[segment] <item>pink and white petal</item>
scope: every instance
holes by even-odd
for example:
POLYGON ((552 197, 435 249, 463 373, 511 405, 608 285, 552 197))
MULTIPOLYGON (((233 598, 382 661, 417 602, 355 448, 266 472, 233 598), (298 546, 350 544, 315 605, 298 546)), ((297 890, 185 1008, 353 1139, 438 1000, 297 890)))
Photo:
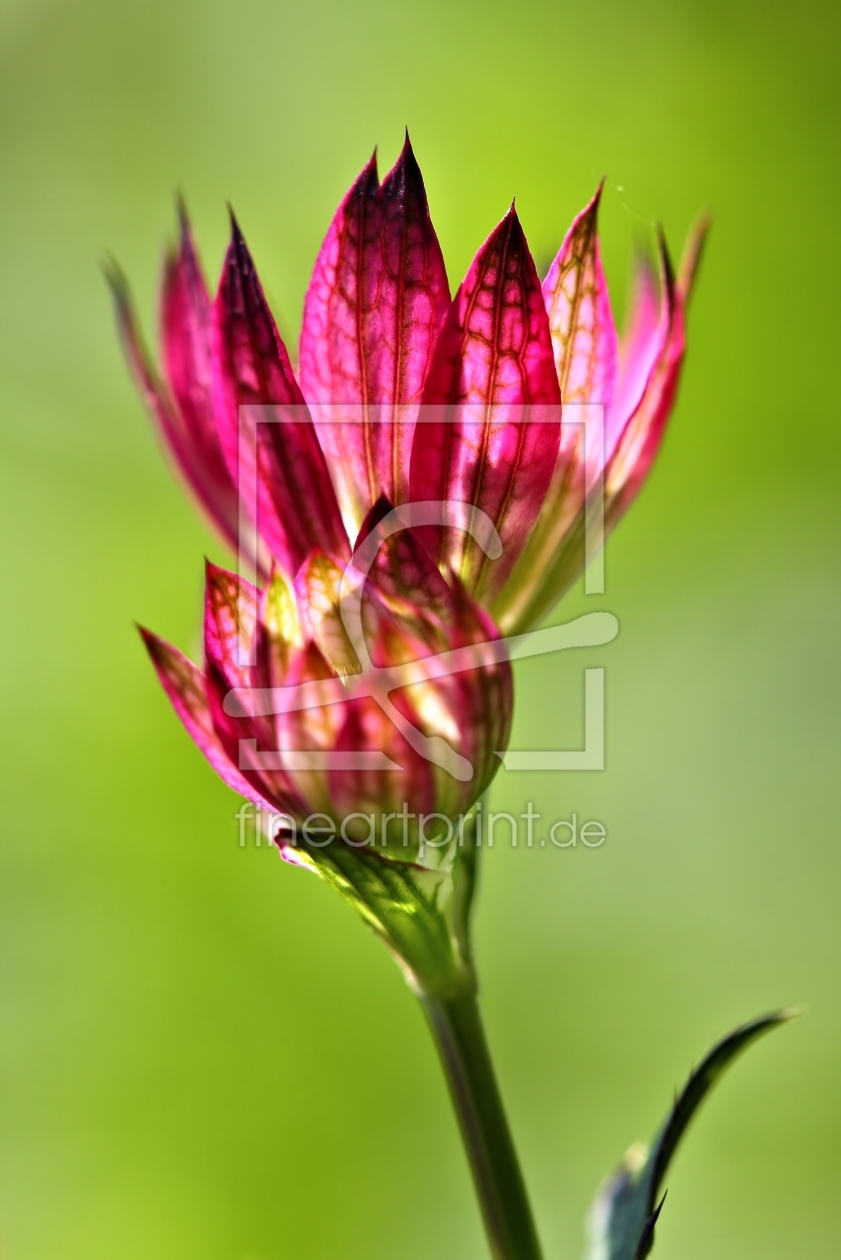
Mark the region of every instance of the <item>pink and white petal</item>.
MULTIPOLYGON (((636 343, 644 348, 637 361, 638 368, 656 350, 634 412, 618 432, 614 430, 622 395, 621 369, 614 408, 608 418, 604 478, 604 526, 606 535, 634 496, 655 455, 676 386, 682 348, 673 363, 675 300, 669 264, 664 260, 664 303, 653 326, 651 300, 657 300, 651 272, 641 274, 635 309, 636 343)), ((511 579, 493 606, 493 615, 506 633, 524 633, 539 623, 581 573, 585 557, 585 510, 591 488, 584 464, 581 446, 559 461, 543 512, 511 579)))
POLYGON ((453 302, 437 344, 423 396, 425 405, 474 402, 486 407, 496 404, 559 404, 560 398, 549 328, 537 272, 516 212, 513 205, 477 254, 453 302))
MULTIPOLYGON (((407 135, 400 157, 381 185, 379 194, 383 217, 382 234, 374 266, 378 283, 372 295, 374 300, 366 320, 366 352, 369 364, 368 378, 373 390, 372 401, 401 408, 420 404, 437 338, 450 306, 450 293, 443 255, 431 221, 422 175, 407 135)), ((397 502, 408 485, 408 467, 394 470, 393 491, 397 502)))
POLYGON ((227 474, 222 478, 216 465, 208 462, 205 447, 195 442, 179 410, 158 378, 144 345, 126 279, 115 265, 111 265, 106 272, 115 303, 118 326, 128 364, 144 402, 154 419, 165 447, 208 518, 229 545, 237 547, 238 521, 236 496, 227 474))
MULTIPOLYGON (((251 717, 229 712, 230 689, 227 680, 214 662, 208 662, 205 678, 205 686, 210 714, 218 738, 229 758, 252 787, 272 803, 273 810, 289 815, 293 819, 302 817, 306 812, 306 808, 278 757, 275 725, 271 717, 251 717)), ((240 704, 245 700, 245 692, 237 691, 237 698, 240 704)))
POLYGON ((598 403, 609 409, 613 397, 617 366, 618 340, 601 258, 597 229, 598 211, 602 189, 601 183, 593 198, 574 220, 542 286, 549 322, 563 403, 598 403))
POLYGON ((344 678, 361 672, 361 665, 345 626, 340 609, 340 592, 343 574, 343 567, 324 552, 316 550, 310 554, 296 575, 294 584, 306 639, 313 640, 338 677, 344 678))
POLYGON ((562 421, 561 451, 538 519, 512 575, 493 604, 494 614, 508 630, 519 622, 536 589, 552 582, 554 566, 582 511, 586 494, 604 471, 604 448, 609 436, 617 369, 618 341, 601 260, 597 232, 597 217, 602 187, 574 221, 543 285, 565 410, 562 421), (600 422, 598 414, 588 409, 593 403, 603 406, 604 431, 596 430, 596 444, 585 443, 585 423, 600 422))
POLYGON ((486 555, 463 529, 426 527, 418 533, 435 560, 447 564, 462 578, 471 592, 488 602, 505 581, 537 517, 552 476, 560 444, 560 390, 554 362, 550 330, 538 276, 520 224, 513 207, 481 248, 454 300, 437 343, 423 399, 430 412, 418 423, 412 453, 410 489, 411 501, 463 502, 482 509, 497 526, 503 546, 501 557, 490 566, 486 555))
POLYGON ((165 263, 160 312, 161 351, 164 374, 183 418, 185 426, 195 445, 203 450, 207 464, 213 467, 217 479, 226 486, 230 495, 235 498, 235 489, 223 456, 213 408, 212 390, 211 325, 212 306, 184 205, 179 203, 180 237, 177 253, 168 255, 165 263))
POLYGON ((171 645, 143 627, 138 627, 162 685, 189 735, 224 782, 236 792, 265 809, 273 808, 266 798, 244 777, 225 750, 215 730, 206 693, 204 676, 197 666, 171 645))
POLYGON ((609 460, 625 427, 639 405, 655 364, 663 350, 668 329, 669 314, 660 300, 657 279, 648 256, 642 255, 637 258, 627 329, 620 344, 618 378, 614 402, 608 413, 605 444, 606 456, 609 460))
POLYGON ((262 592, 235 573, 225 570, 208 561, 206 567, 204 622, 204 646, 206 661, 217 668, 229 688, 247 688, 257 684, 251 664, 252 649, 262 592))
POLYGON ((653 366, 639 404, 622 433, 606 470, 605 483, 605 529, 612 528, 633 500, 647 477, 661 444, 666 425, 673 409, 686 347, 686 310, 710 221, 703 217, 691 230, 684 252, 677 281, 675 280, 664 238, 660 237, 661 268, 663 273, 664 305, 668 320, 663 346, 653 366))
POLYGON ((294 572, 314 545, 322 546, 344 555, 350 552, 327 465, 288 356, 264 296, 254 264, 238 226, 232 218, 232 235, 213 309, 212 336, 215 402, 225 460, 247 507, 276 559, 287 572, 294 572), (273 407, 259 422, 252 417, 250 440, 240 441, 240 406, 273 407))
MULTIPOLYGON (((686 308, 709 222, 701 218, 690 233, 676 281, 661 237, 661 264, 664 298, 661 311, 651 270, 642 273, 632 326, 631 344, 644 348, 637 359, 638 370, 651 358, 653 345, 656 350, 637 405, 614 440, 605 471, 604 489, 605 533, 610 531, 633 500, 647 476, 658 451, 674 403, 686 344, 686 308)), ((558 491, 553 487, 546 504, 557 500, 560 509, 550 516, 544 512, 511 579, 492 609, 505 633, 525 632, 537 625, 580 574, 584 563, 584 487, 580 464, 568 466, 575 475, 558 491)))
MULTIPOLYGON (((368 300, 366 264, 382 237, 382 217, 378 194, 379 184, 375 153, 365 166, 338 208, 319 253, 305 298, 299 361, 302 388, 309 403, 367 403, 369 391, 363 325, 368 300)), ((358 471, 368 480, 369 469, 362 465, 358 471)))
POLYGON ((413 423, 439 330, 449 306, 449 289, 441 250, 431 222, 422 177, 407 136, 402 154, 380 186, 375 157, 367 164, 338 209, 318 257, 306 297, 300 349, 300 368, 303 391, 311 404, 320 404, 314 411, 320 437, 335 480, 350 534, 355 534, 366 512, 382 493, 395 503, 406 499, 413 423))
POLYGON ((292 654, 303 646, 303 634, 294 585, 283 571, 274 567, 262 596, 258 618, 256 651, 258 666, 267 686, 272 687, 282 685, 289 666, 292 654))

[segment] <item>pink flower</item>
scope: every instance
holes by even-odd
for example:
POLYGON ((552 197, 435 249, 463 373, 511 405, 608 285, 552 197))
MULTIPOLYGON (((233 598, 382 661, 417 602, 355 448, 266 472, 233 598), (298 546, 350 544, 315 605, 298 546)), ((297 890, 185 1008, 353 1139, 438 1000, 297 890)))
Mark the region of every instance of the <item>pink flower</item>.
POLYGON ((604 531, 611 530, 643 484, 659 448, 675 395, 685 348, 685 311, 705 227, 696 228, 676 279, 661 236, 659 287, 647 263, 639 271, 627 336, 618 339, 600 256, 596 222, 601 189, 574 221, 542 286, 513 205, 481 248, 452 301, 440 246, 431 223, 422 178, 408 139, 397 163, 381 184, 372 157, 339 207, 316 262, 306 297, 297 376, 265 299, 250 253, 235 220, 215 300, 208 293, 183 207, 179 248, 166 262, 161 301, 162 381, 145 355, 125 283, 114 276, 119 321, 132 368, 172 455, 202 506, 229 545, 238 543, 240 493, 252 526, 259 530, 259 559, 264 575, 274 562, 293 576, 315 547, 344 562, 367 512, 382 497, 394 505, 423 501, 473 504, 489 516, 499 532, 502 553, 492 561, 464 528, 427 526, 419 534, 436 563, 454 572, 506 632, 532 629, 575 579, 584 564, 583 528, 594 486, 604 482, 604 531), (258 425, 256 469, 240 469, 239 408, 242 404, 276 404, 295 409, 299 422, 258 425), (579 410, 574 404, 602 404, 605 438, 595 464, 585 461, 579 410))
POLYGON ((507 745, 512 711, 511 671, 493 624, 455 577, 447 582, 409 530, 386 537, 379 525, 390 513, 383 500, 368 514, 353 562, 344 567, 322 550, 313 549, 292 580, 276 566, 263 592, 234 574, 207 563, 203 670, 148 630, 141 631, 161 681, 189 734, 228 786, 276 816, 275 837, 284 857, 300 862, 298 847, 328 836, 434 866, 439 847, 455 838, 454 823, 467 813, 500 764, 494 753, 507 745), (455 653, 461 655, 453 672, 440 665, 455 653), (374 568, 354 568, 366 550, 374 568), (350 574, 350 596, 341 586, 350 574))
POLYGON ((496 751, 507 747, 513 707, 511 669, 495 626, 454 575, 443 576, 410 529, 387 533, 395 513, 383 498, 367 515, 351 562, 342 564, 322 550, 312 549, 293 580, 275 566, 262 592, 234 574, 207 564, 203 669, 150 631, 141 631, 161 682, 190 736, 228 786, 269 813, 273 838, 285 860, 309 868, 336 887, 386 945, 419 993, 445 995, 474 984, 466 924, 473 884, 474 821, 470 811, 500 765, 496 751))
POLYGON ((489 784, 508 739, 512 712, 511 671, 498 633, 532 629, 584 566, 585 525, 601 500, 608 531, 631 502, 652 465, 672 406, 685 346, 685 309, 703 232, 696 232, 676 280, 662 239, 660 287, 647 267, 640 271, 628 336, 618 343, 595 233, 600 189, 571 227, 542 285, 513 205, 485 242, 453 299, 409 137, 396 164, 381 184, 373 157, 339 207, 316 262, 306 299, 297 374, 279 334, 242 234, 235 220, 215 299, 208 293, 183 206, 179 248, 166 259, 160 309, 162 379, 144 350, 126 285, 116 270, 111 276, 128 360, 169 450, 202 507, 230 546, 242 546, 245 521, 263 589, 209 565, 201 669, 147 630, 142 633, 163 685, 191 737, 230 787, 279 817, 277 841, 286 858, 309 865, 339 886, 427 988, 463 958, 473 862, 442 865, 438 847, 489 784), (575 404, 597 407, 603 438, 594 465, 575 404), (242 441, 243 407, 268 409, 270 423, 254 422, 252 443, 242 441), (444 882, 420 889, 419 875, 444 882))

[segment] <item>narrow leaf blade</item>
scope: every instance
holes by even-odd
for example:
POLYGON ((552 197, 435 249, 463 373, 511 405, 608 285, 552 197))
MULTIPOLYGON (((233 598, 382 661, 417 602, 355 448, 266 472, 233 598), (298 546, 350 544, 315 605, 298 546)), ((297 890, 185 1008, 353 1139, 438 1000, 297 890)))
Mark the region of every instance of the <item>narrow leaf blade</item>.
POLYGON ((652 1152, 651 1199, 656 1198, 678 1145, 700 1105, 727 1068, 754 1042, 767 1033, 792 1019, 792 1012, 780 1011, 763 1016, 740 1026, 719 1042, 693 1071, 675 1102, 672 1112, 655 1141, 652 1152))
POLYGON ((676 1099, 671 1112, 649 1148, 633 1147, 598 1196, 591 1214, 591 1240, 587 1260, 645 1260, 653 1246, 654 1226, 663 1203, 657 1204, 657 1198, 674 1154, 693 1117, 707 1095, 733 1061, 757 1039, 792 1019, 793 1012, 783 1010, 766 1015, 740 1026, 719 1042, 692 1072, 676 1099))

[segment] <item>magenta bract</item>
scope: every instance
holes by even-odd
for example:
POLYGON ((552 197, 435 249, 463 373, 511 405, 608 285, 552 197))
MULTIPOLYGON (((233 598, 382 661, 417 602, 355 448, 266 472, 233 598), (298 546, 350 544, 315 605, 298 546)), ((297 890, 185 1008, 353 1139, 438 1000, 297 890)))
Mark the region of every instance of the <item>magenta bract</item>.
MULTIPOLYGON (((277 816, 276 837, 282 852, 293 853, 300 826, 337 835, 352 843, 368 842, 402 860, 416 860, 425 844, 453 834, 448 822, 466 814, 498 769, 497 751, 507 745, 512 711, 511 669, 498 647, 496 627, 455 578, 446 581, 409 530, 380 544, 375 568, 362 585, 359 607, 365 643, 353 642, 340 608, 343 567, 321 550, 312 550, 293 582, 277 567, 262 592, 234 574, 207 564, 203 671, 150 631, 141 631, 162 683, 186 729, 222 778, 236 791, 277 816), (452 672, 440 670, 440 661, 461 650, 460 668, 452 672)), ((381 506, 365 525, 374 529, 381 506)))
POLYGON ((161 309, 162 382, 144 352, 126 286, 116 284, 120 323, 132 368, 181 472, 228 544, 237 542, 239 499, 259 534, 264 574, 274 561, 293 575, 314 546, 345 560, 364 517, 382 495, 393 505, 434 499, 474 504, 490 516, 501 536, 501 555, 489 562, 464 529, 427 529, 420 534, 436 562, 451 569, 505 630, 528 630, 545 614, 582 568, 580 536, 593 469, 585 475, 582 432, 572 405, 601 404, 605 411, 602 468, 607 529, 624 513, 648 473, 671 410, 685 347, 685 311, 705 224, 695 230, 676 281, 662 239, 659 283, 646 262, 639 265, 627 335, 618 340, 600 256, 596 224, 601 188, 572 224, 542 286, 513 206, 484 243, 452 301, 418 166, 408 139, 396 165, 380 184, 373 157, 340 205, 318 257, 305 301, 297 378, 265 299, 251 256, 235 220, 215 300, 209 299, 183 208, 179 249, 166 263, 161 309), (239 406, 251 403, 311 407, 312 421, 260 426, 255 469, 240 469, 239 406))
POLYGON ((705 227, 696 229, 676 279, 661 238, 659 282, 646 263, 640 266, 626 337, 617 338, 596 232, 601 187, 573 223, 542 285, 513 205, 482 246, 452 299, 419 168, 407 138, 399 160, 381 184, 373 157, 339 207, 316 262, 306 297, 297 375, 275 324, 242 233, 234 219, 216 296, 210 299, 183 208, 179 248, 166 262, 160 315, 162 381, 145 353, 125 282, 115 281, 119 321, 131 366, 176 463, 226 542, 236 546, 247 523, 264 587, 261 591, 218 569, 209 569, 203 671, 152 635, 145 637, 164 685, 191 735, 232 788, 295 818, 317 810, 332 818, 373 801, 378 817, 400 800, 450 816, 472 804, 491 776, 511 721, 510 669, 498 653, 449 678, 432 674, 377 697, 335 690, 366 673, 342 617, 342 575, 371 528, 400 505, 456 504, 475 515, 428 517, 404 534, 389 537, 368 576, 360 617, 371 644, 363 649, 388 681, 390 667, 496 640, 498 633, 532 629, 582 570, 585 526, 597 485, 608 532, 635 497, 657 453, 673 403, 685 347, 685 310, 705 227), (389 765, 345 772, 334 755, 323 770, 297 768, 283 752, 332 754, 351 749, 382 753, 389 765), (598 407, 603 423, 598 465, 588 458, 576 408, 598 407), (242 407, 280 407, 280 422, 257 424, 251 448, 242 444, 242 407), (292 708, 278 693, 305 685, 317 701, 310 709, 292 708), (259 711, 229 705, 230 694, 275 697, 259 711), (492 548, 469 523, 480 519, 495 534, 492 548), (428 754, 446 743, 457 760, 428 754), (469 787, 454 768, 471 765, 469 787))

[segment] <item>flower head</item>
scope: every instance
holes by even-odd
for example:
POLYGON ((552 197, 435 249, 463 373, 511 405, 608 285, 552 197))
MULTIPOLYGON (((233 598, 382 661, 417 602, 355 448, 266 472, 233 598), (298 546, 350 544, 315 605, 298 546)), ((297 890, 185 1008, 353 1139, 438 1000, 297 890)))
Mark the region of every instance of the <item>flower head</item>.
POLYGON ((208 566, 202 668, 147 631, 144 637, 164 687, 193 739, 228 785, 278 816, 276 840, 286 858, 312 866, 348 894, 425 987, 464 951, 466 888, 438 851, 489 783, 508 740, 512 708, 511 672, 498 633, 532 629, 584 567, 586 531, 596 503, 609 530, 632 501, 654 460, 673 401, 685 345, 685 310, 703 231, 697 231, 676 280, 661 238, 661 279, 641 268, 628 335, 620 344, 612 315, 595 231, 600 191, 574 221, 542 285, 513 205, 482 246, 452 300, 418 165, 407 138, 398 162, 381 183, 373 157, 342 202, 321 248, 306 297, 297 373, 279 333, 236 219, 215 297, 208 292, 183 206, 179 247, 166 258, 160 308, 162 379, 145 353, 125 281, 112 273, 118 317, 131 367, 179 469, 225 541, 252 557, 260 586, 208 566), (600 436, 594 459, 575 408, 597 410, 600 436), (438 961, 429 971, 429 941, 442 931, 438 961))
POLYGON ((445 579, 396 512, 383 500, 368 514, 350 564, 343 566, 322 550, 312 550, 293 581, 276 566, 262 592, 231 572, 207 564, 203 669, 147 629, 142 634, 161 681, 186 729, 226 784, 268 812, 274 841, 287 861, 313 868, 350 898, 426 993, 469 967, 456 890, 455 856, 472 841, 470 809, 498 768, 497 749, 506 747, 512 712, 511 670, 493 624, 455 577, 445 579))
POLYGON ((297 375, 275 324, 242 233, 235 220, 215 299, 209 296, 183 206, 179 247, 166 261, 161 299, 161 381, 145 354, 125 282, 114 273, 118 315, 131 366, 179 468, 226 542, 243 545, 241 520, 251 522, 260 569, 267 576, 273 561, 293 577, 315 547, 344 563, 365 517, 381 496, 394 506, 422 502, 472 505, 490 518, 499 533, 501 552, 492 560, 461 525, 426 525, 418 535, 436 564, 455 573, 505 632, 529 630, 547 613, 584 567, 584 529, 596 488, 603 499, 605 532, 616 524, 644 482, 661 442, 673 403, 685 348, 685 310, 706 225, 696 228, 676 278, 661 234, 659 283, 647 262, 640 263, 627 335, 618 339, 600 256, 597 222, 601 188, 572 224, 542 285, 513 205, 480 249, 452 300, 421 177, 408 137, 397 163, 381 183, 373 157, 344 198, 321 248, 306 297, 297 375), (252 452, 242 440, 241 408, 281 406, 287 419, 257 426, 252 452), (594 456, 587 456, 580 408, 599 408, 603 432, 594 456))
POLYGON ((285 857, 298 861, 297 846, 325 833, 408 862, 422 859, 432 866, 442 832, 452 841, 455 820, 464 816, 490 781, 508 737, 512 708, 510 667, 493 623, 454 578, 447 582, 408 530, 389 537, 381 525, 399 524, 383 502, 371 515, 352 562, 344 567, 323 551, 313 550, 292 581, 276 566, 262 591, 232 572, 207 564, 202 670, 151 631, 142 632, 162 683, 189 732, 224 781, 273 815, 275 838, 285 857))

